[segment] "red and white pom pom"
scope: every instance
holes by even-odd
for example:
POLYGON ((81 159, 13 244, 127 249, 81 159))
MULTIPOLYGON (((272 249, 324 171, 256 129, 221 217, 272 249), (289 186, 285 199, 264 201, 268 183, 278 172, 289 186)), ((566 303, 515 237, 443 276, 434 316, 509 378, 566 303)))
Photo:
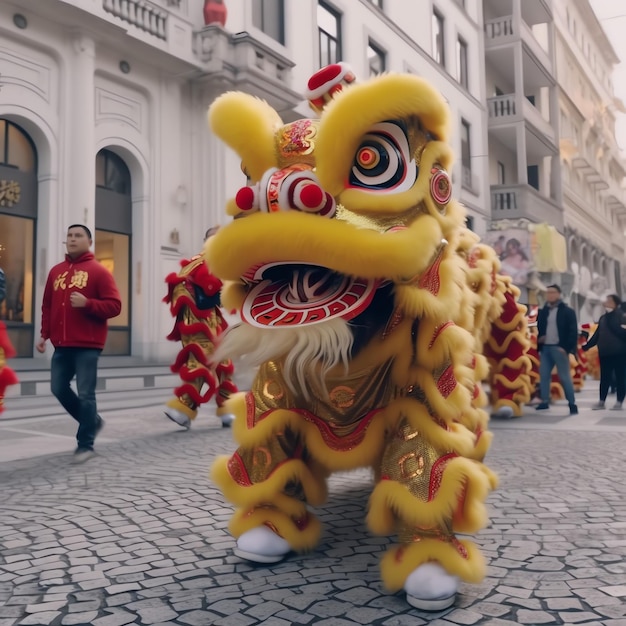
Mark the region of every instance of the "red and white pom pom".
POLYGON ((310 213, 316 213, 325 217, 331 217, 335 214, 336 208, 336 204, 334 199, 331 195, 324 191, 316 177, 311 171, 301 171, 290 174, 283 182, 279 196, 280 205, 310 213))
POLYGON ((343 62, 329 65, 321 69, 312 76, 309 80, 305 91, 305 95, 312 109, 318 113, 332 100, 333 96, 348 86, 356 81, 356 77, 349 65, 343 62))

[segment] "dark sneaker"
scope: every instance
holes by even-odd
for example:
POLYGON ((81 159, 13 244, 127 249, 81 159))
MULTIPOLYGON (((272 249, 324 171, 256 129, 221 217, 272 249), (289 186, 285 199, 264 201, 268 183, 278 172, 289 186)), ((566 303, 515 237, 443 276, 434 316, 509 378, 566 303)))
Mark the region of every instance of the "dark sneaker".
POLYGON ((77 448, 72 459, 72 464, 82 464, 97 455, 93 450, 89 449, 81 448, 77 448))
POLYGON ((576 404, 569 404, 569 411, 570 415, 577 415, 578 413, 578 408, 576 404))
POLYGON ((545 402, 541 402, 540 404, 536 405, 535 410, 546 410, 550 408, 550 407, 549 403, 545 402))

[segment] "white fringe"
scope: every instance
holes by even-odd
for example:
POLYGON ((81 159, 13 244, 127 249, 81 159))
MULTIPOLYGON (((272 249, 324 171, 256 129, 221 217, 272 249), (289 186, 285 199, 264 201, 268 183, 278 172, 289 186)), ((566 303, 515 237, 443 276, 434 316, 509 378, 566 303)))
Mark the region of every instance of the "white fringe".
POLYGON ((320 383, 316 390, 325 389, 325 385, 321 384, 330 370, 341 362, 347 370, 353 336, 347 322, 341 319, 336 319, 326 322, 309 326, 263 329, 243 323, 230 327, 223 336, 214 356, 215 363, 227 358, 235 360, 240 359, 248 366, 257 366, 269 360, 285 359, 285 365, 282 374, 287 384, 293 393, 310 400, 311 393, 308 381, 317 378, 320 383))

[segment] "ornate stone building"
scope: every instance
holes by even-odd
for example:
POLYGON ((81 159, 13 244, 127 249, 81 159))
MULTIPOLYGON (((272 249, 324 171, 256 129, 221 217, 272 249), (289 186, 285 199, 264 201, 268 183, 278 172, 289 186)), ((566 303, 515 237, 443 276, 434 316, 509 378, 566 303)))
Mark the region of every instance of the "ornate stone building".
POLYGON ((199 0, 4 0, 0 5, 0 264, 7 279, 7 296, 0 309, 20 356, 33 359, 33 343, 39 332, 41 299, 48 269, 63 257, 65 228, 72 223, 85 223, 95 232, 95 255, 112 270, 123 296, 123 313, 113 321, 105 354, 129 355, 145 361, 168 360, 174 348, 165 339, 172 321, 162 301, 165 275, 177 269, 179 260, 199 251, 206 227, 224 221, 222 206, 245 182, 244 175, 233 175, 235 157, 210 135, 205 111, 215 97, 226 90, 241 89, 268 100, 286 120, 310 114, 301 96, 309 76, 322 65, 341 60, 351 64, 359 78, 387 70, 418 72, 433 82, 450 102, 458 160, 453 173, 456 194, 468 207, 473 227, 483 231, 488 217, 487 146, 483 61, 482 4, 477 0, 438 0, 408 3, 404 0, 228 0, 224 3, 199 0))

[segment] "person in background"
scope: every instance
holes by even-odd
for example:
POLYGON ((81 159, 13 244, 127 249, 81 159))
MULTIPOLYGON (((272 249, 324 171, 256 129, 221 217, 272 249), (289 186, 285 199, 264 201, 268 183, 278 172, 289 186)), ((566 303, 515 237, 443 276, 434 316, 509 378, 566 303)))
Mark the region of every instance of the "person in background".
POLYGON ((582 349, 586 351, 594 346, 598 348, 600 367, 599 401, 592 406, 592 410, 600 410, 605 408, 605 402, 613 381, 616 388, 616 402, 611 410, 621 410, 626 393, 626 330, 621 327, 620 307, 621 299, 615 294, 610 294, 604 301, 605 312, 600 318, 595 332, 582 349))
MULTIPOLYGON (((234 419, 233 415, 226 412, 224 404, 229 397, 238 390, 233 380, 234 368, 232 361, 226 360, 214 365, 210 362, 219 337, 229 327, 220 308, 220 290, 223 283, 208 270, 203 254, 181 262, 182 270, 167 276, 168 293, 163 300, 170 305, 171 314, 176 320, 172 331, 166 339, 181 342, 183 346, 170 370, 180 376, 182 384, 174 389, 174 396, 167 402, 164 411, 168 418, 185 429, 189 429, 198 412, 198 407, 216 396, 217 412, 223 427, 229 427, 234 419)), ((213 227, 205 232, 205 242, 218 231, 218 227, 213 227)))
POLYGON ((78 422, 77 445, 73 459, 73 463, 83 463, 94 456, 94 443, 96 436, 103 426, 103 419, 97 414, 96 389, 98 360, 107 338, 108 326, 107 320, 121 314, 121 299, 112 274, 96 260, 90 249, 92 242, 91 232, 86 225, 74 224, 67 229, 66 244, 67 253, 64 261, 54 266, 49 272, 43 298, 41 336, 35 347, 38 351, 44 354, 48 338, 54 347, 51 365, 51 390, 64 409, 78 422), (70 388, 70 382, 76 376, 77 394, 70 388))
POLYGON ((552 370, 556 366, 558 375, 565 395, 568 401, 570 414, 574 415, 578 413, 571 374, 569 358, 570 353, 576 355, 578 332, 576 315, 573 309, 563 302, 560 285, 554 284, 547 287, 546 296, 546 303, 539 311, 537 322, 538 339, 537 339, 540 356, 540 383, 541 403, 536 406, 536 410, 547 410, 550 406, 550 387, 552 370))

